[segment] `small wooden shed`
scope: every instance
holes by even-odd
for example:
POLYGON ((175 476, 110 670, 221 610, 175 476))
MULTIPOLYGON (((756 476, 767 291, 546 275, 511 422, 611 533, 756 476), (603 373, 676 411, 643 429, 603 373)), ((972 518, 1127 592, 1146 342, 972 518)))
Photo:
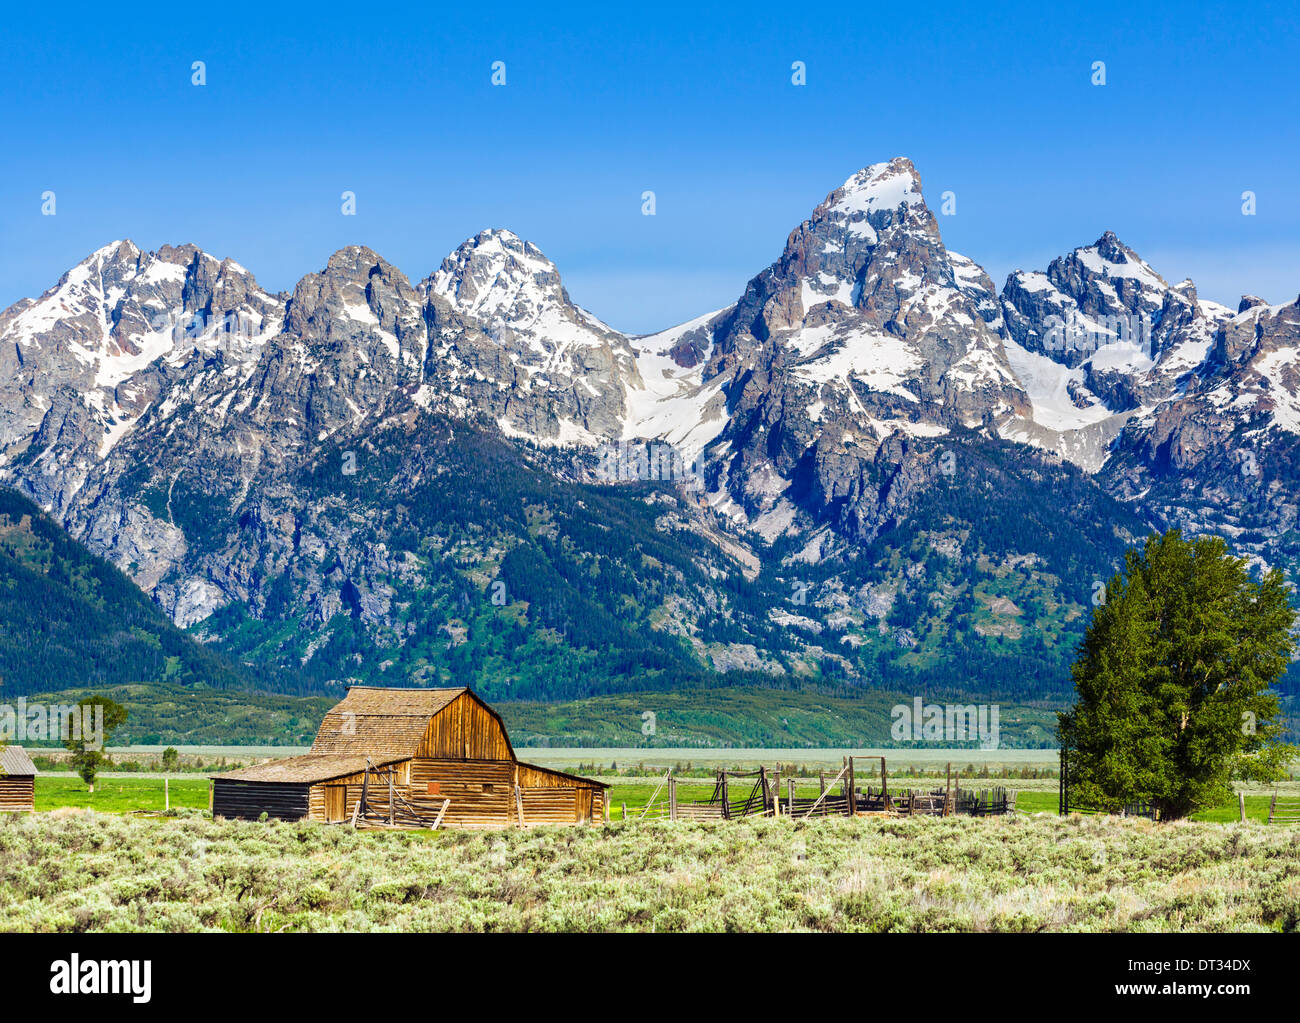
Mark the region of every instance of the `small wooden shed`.
POLYGON ((257 819, 263 813, 286 820, 309 819, 328 823, 351 821, 365 782, 370 786, 368 796, 424 802, 450 800, 442 817, 443 827, 487 828, 542 824, 603 822, 607 812, 606 785, 596 781, 518 761, 499 714, 467 688, 422 689, 352 686, 343 700, 326 714, 309 753, 213 776, 213 816, 257 819))
POLYGON ((34 779, 38 772, 24 748, 13 746, 0 747, 0 812, 13 811, 32 811, 34 807, 34 779))

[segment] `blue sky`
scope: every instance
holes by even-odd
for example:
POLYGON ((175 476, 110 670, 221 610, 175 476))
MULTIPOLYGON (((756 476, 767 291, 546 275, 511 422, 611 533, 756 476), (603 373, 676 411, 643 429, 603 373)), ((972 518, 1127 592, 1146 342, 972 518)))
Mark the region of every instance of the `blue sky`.
POLYGON ((1072 11, 1049 5, 637 5, 621 12, 604 5, 331 6, 99 5, 52 14, 33 6, 7 11, 0 46, 0 102, 7 145, 0 168, 0 306, 42 291, 91 250, 123 236, 146 248, 189 241, 246 265, 269 288, 286 290, 343 244, 367 244, 418 281, 464 239, 485 227, 507 227, 537 243, 558 266, 573 298, 619 329, 649 332, 735 300, 747 280, 779 255, 788 232, 856 168, 903 154, 915 160, 933 208, 946 189, 957 193, 956 215, 939 217, 946 243, 987 266, 999 287, 1012 268, 1041 268, 1053 257, 1113 229, 1171 281, 1191 275, 1204 297, 1235 303, 1243 291, 1286 302, 1300 294, 1300 152, 1294 8, 1091 2, 1072 11), (340 215, 342 191, 356 192, 357 216, 340 215), (55 191, 57 216, 41 216, 41 193, 55 191), (192 61, 206 61, 207 85, 191 85, 192 61), (1241 215, 1241 192, 1256 192, 1257 215, 1241 215), (656 192, 656 216, 641 215, 641 193, 656 192), (806 62, 807 85, 790 83, 794 60, 806 62), (506 63, 506 86, 491 85, 491 64, 506 63), (1106 85, 1090 84, 1096 60, 1106 62, 1106 85))

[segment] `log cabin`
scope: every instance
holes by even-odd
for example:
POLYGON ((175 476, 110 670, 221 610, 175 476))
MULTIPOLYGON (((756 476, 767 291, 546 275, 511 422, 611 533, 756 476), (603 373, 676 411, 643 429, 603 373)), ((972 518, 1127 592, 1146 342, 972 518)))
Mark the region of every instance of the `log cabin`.
POLYGON ((483 828, 604 822, 607 811, 606 784, 518 761, 500 715, 468 688, 422 689, 351 686, 345 698, 325 715, 310 752, 213 776, 213 816, 256 820, 263 814, 286 820, 310 820, 329 823, 352 821, 365 784, 369 787, 367 800, 448 803, 441 819, 442 827, 483 828))
POLYGON ((0 749, 0 812, 13 811, 32 811, 34 807, 34 780, 37 770, 25 750, 21 747, 7 746, 0 749))

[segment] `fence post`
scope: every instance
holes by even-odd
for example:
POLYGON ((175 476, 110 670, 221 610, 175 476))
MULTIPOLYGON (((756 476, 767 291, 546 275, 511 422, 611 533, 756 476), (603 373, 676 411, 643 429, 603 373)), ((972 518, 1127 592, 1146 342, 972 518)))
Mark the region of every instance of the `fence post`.
POLYGON ((1059 756, 1058 813, 1059 817, 1068 815, 1068 772, 1066 752, 1062 747, 1059 756))
POLYGON ((819 796, 824 796, 826 791, 825 770, 819 770, 819 796))
POLYGON ((676 783, 676 778, 670 775, 668 782, 669 815, 671 821, 677 821, 677 806, 676 783))
POLYGON ((1246 823, 1246 816, 1245 797, 1244 792, 1239 792, 1239 805, 1240 819, 1241 823, 1246 823))
POLYGON ((723 819, 730 819, 729 797, 728 792, 727 773, 724 768, 721 773, 721 779, 720 784, 723 815, 723 819))
POLYGON ((169 811, 170 807, 169 790, 169 779, 164 776, 164 791, 165 811, 169 811))
POLYGON ((795 811, 796 787, 796 783, 794 778, 788 779, 788 812, 792 818, 795 811))
POLYGON ((850 816, 854 816, 857 810, 856 793, 854 773, 854 757, 848 756, 848 771, 847 775, 848 787, 848 811, 850 816))

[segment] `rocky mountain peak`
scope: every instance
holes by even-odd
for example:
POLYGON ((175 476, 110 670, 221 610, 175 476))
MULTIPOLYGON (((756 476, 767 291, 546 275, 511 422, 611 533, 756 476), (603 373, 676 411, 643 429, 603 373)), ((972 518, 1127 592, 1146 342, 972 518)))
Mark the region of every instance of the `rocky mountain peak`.
POLYGON ((421 285, 430 340, 430 361, 456 407, 472 407, 493 417, 505 433, 532 437, 542 443, 592 443, 621 434, 625 411, 624 397, 627 381, 637 382, 636 357, 627 338, 572 302, 556 268, 539 247, 505 229, 485 230, 459 245, 421 285))
POLYGON ((952 257, 944 247, 937 224, 922 195, 920 178, 910 160, 898 158, 859 170, 815 208, 810 218, 792 232, 780 259, 752 281, 717 339, 717 360, 741 359, 762 346, 775 345, 787 352, 786 364, 811 384, 843 387, 855 378, 865 399, 853 397, 848 407, 886 400, 889 420, 909 405, 906 415, 957 419, 978 424, 988 410, 995 416, 1020 407, 1022 397, 1002 353, 996 325, 1000 317, 987 276, 965 257, 952 257))
MULTIPOLYGON (((649 442, 699 469, 704 490, 691 496, 710 532, 738 536, 820 538, 797 556, 814 560, 840 541, 882 537, 948 484, 941 455, 952 450, 963 473, 991 451, 1011 469, 980 478, 1038 504, 1053 460, 1002 444, 1011 439, 1050 449, 1164 520, 1214 523, 1221 510, 1256 499, 1264 526, 1297 529, 1291 445, 1300 434, 1300 306, 1272 307, 1248 295, 1238 314, 1198 299, 1191 280, 1171 285, 1111 230, 1039 270, 1013 273, 1000 297, 980 265, 946 249, 914 165, 901 158, 859 169, 817 204, 735 304, 650 336, 629 339, 572 303, 556 267, 537 246, 506 230, 486 230, 463 242, 418 286, 366 246, 342 247, 287 295, 269 295, 242 266, 185 243, 150 253, 121 240, 93 252, 46 293, 0 312, 0 474, 58 516, 74 535, 127 571, 184 625, 233 600, 264 610, 269 580, 293 578, 300 620, 326 624, 341 615, 409 637, 408 622, 394 611, 422 592, 437 526, 401 507, 434 506, 462 477, 434 480, 461 444, 474 479, 485 438, 567 447, 649 442), (1055 347, 1054 320, 1092 335, 1084 351, 1055 347), (215 323, 232 309, 248 319, 255 334, 227 340, 215 323), (353 455, 365 481, 334 477, 341 451, 353 455), (1262 472, 1259 485, 1241 469, 1244 443, 1262 472), (192 338, 155 326, 200 321, 192 338)), ((590 455, 528 453, 529 471, 582 475, 590 455)), ((1074 471, 1049 477, 1092 494, 1074 471)), ((976 552, 1001 526, 962 542, 976 552)))
POLYGON ((1149 266, 1139 257, 1135 251, 1123 243, 1113 231, 1108 229, 1091 246, 1077 251, 1094 250, 1101 259, 1107 263, 1119 266, 1131 263, 1145 268, 1150 271, 1149 266))
POLYGON ((415 333, 423 334, 420 296, 404 274, 367 247, 354 245, 340 249, 331 255, 323 271, 307 275, 298 282, 286 309, 286 330, 310 342, 348 346, 359 339, 377 340, 395 361, 399 358, 400 339, 415 333))
POLYGON ((836 209, 847 215, 897 211, 901 207, 914 205, 923 206, 921 178, 911 161, 903 156, 891 160, 871 165, 856 172, 826 198, 819 211, 836 209))
MULTIPOLYGON (((425 283, 426 292, 448 301, 457 312, 496 327, 526 327, 540 318, 550 306, 572 309, 572 304, 554 265, 537 246, 504 229, 493 229, 481 232, 465 242, 444 260, 441 266, 425 283)), ((584 313, 583 318, 595 323, 594 318, 584 313)))
POLYGON ((1009 276, 1003 291, 1003 310, 1008 333, 1017 345, 1073 368, 1088 362, 1098 350, 1119 342, 1135 346, 1147 362, 1160 360, 1160 356, 1206 325, 1207 311, 1215 312, 1215 307, 1199 302, 1194 283, 1188 279, 1172 286, 1112 231, 1106 230, 1097 241, 1053 260, 1045 271, 1016 271, 1009 276))
POLYGON ((802 311, 808 311, 822 294, 863 310, 878 311, 886 317, 898 311, 895 292, 908 281, 887 273, 869 273, 869 264, 894 267, 919 277, 922 283, 932 276, 951 286, 954 276, 943 252, 938 227, 922 196, 920 176, 908 159, 898 158, 859 170, 815 208, 809 220, 791 234, 783 258, 791 271, 808 282, 809 288, 801 296, 802 311), (838 285, 855 286, 847 296, 838 285))

